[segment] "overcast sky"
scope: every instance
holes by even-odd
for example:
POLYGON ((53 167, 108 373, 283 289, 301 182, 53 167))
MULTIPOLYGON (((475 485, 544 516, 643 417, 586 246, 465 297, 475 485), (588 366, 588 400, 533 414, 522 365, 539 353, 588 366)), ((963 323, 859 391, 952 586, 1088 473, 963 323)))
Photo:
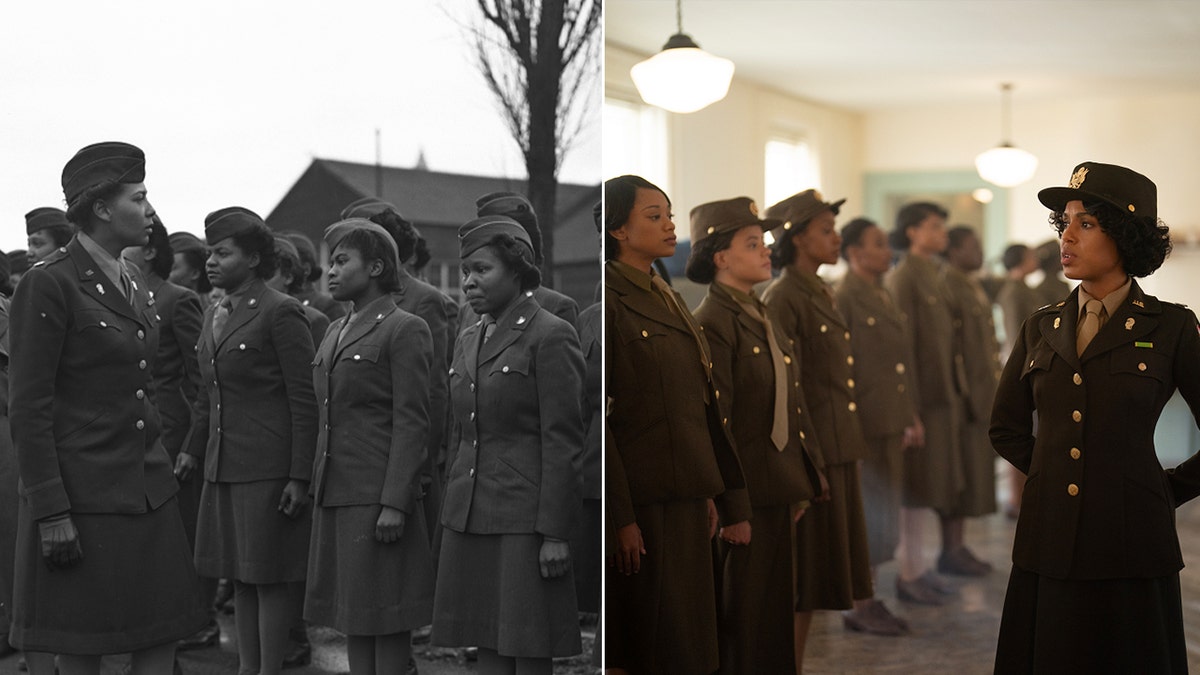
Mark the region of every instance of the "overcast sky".
MULTIPOLYGON (((242 205, 266 216, 315 157, 374 163, 376 127, 381 130, 383 164, 412 167, 422 150, 431 171, 524 178, 523 159, 498 117, 492 96, 477 73, 465 27, 479 21, 474 0, 347 0, 337 3, 300 0, 241 2, 214 0, 188 4, 147 0, 108 2, 72 0, 65 2, 24 2, 6 7, 0 37, 0 249, 25 248, 24 214, 37 206, 62 206, 61 168, 77 149, 94 142, 116 140, 131 142, 146 151, 148 195, 169 229, 202 232, 204 215, 223 206, 242 205)), ((595 94, 590 122, 559 173, 563 182, 600 182, 600 95, 595 94)))

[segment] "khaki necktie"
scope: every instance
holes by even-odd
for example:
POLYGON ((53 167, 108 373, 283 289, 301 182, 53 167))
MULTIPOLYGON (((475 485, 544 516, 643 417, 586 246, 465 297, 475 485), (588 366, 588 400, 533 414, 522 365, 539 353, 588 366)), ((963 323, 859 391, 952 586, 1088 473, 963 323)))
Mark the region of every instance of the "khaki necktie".
POLYGON ((1085 305, 1086 314, 1079 326, 1077 334, 1077 354, 1082 355, 1102 325, 1105 309, 1103 303, 1096 299, 1090 299, 1085 305))
POLYGON ((229 298, 227 297, 222 299, 215 309, 213 317, 213 333, 214 343, 220 342, 226 324, 231 313, 231 304, 229 298))
POLYGON ((782 451, 786 448, 788 436, 787 395, 788 390, 787 385, 788 380, 783 353, 779 346, 771 323, 764 313, 751 304, 739 301, 739 304, 748 315, 762 323, 767 336, 769 350, 771 354, 775 385, 773 419, 771 439, 777 450, 782 451))
POLYGON ((709 366, 707 350, 692 322, 692 318, 689 312, 680 304, 670 286, 660 276, 651 276, 652 284, 658 292, 669 309, 673 311, 680 320, 684 322, 696 343, 700 359, 707 375, 709 366))

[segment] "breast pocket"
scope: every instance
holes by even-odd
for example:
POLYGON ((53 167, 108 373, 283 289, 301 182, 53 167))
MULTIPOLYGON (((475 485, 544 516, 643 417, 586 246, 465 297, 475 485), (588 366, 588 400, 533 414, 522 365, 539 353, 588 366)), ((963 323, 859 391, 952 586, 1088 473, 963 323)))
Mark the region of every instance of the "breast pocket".
POLYGON ((1171 359, 1165 355, 1146 348, 1129 347, 1114 351, 1111 358, 1110 372, 1115 375, 1130 375, 1139 378, 1150 378, 1159 382, 1168 383, 1171 377, 1171 359))
POLYGON ((357 364, 365 364, 372 365, 377 364, 380 354, 380 346, 368 344, 366 345, 353 345, 343 350, 339 356, 337 365, 341 366, 357 364))
POLYGON ((76 310, 74 317, 74 323, 75 331, 79 333, 88 333, 92 335, 99 335, 113 333, 118 335, 123 332, 118 317, 114 314, 106 310, 94 309, 76 310))
POLYGON ((528 355, 524 354, 503 354, 494 361, 488 371, 490 376, 495 377, 499 376, 518 377, 516 376, 527 377, 530 373, 530 360, 528 355))

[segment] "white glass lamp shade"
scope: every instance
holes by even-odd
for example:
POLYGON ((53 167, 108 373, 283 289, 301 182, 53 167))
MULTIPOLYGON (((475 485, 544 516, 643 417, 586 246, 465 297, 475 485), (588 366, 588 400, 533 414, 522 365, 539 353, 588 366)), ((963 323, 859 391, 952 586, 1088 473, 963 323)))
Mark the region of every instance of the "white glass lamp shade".
POLYGON ((975 160, 977 171, 981 178, 1000 187, 1013 187, 1024 183, 1032 177, 1038 165, 1038 159, 1029 152, 1007 144, 1003 144, 979 154, 975 160))
POLYGON ((631 76, 639 93, 645 102, 676 113, 689 113, 697 111, 726 97, 734 71, 734 65, 732 61, 706 53, 688 39, 692 46, 684 47, 668 47, 652 57, 633 66, 631 70, 631 76))

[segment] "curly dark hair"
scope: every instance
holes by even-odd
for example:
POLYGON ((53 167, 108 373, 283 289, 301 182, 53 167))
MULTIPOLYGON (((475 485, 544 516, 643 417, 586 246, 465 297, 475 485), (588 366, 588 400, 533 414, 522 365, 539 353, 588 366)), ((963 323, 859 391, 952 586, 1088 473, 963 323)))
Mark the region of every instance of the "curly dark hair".
MULTIPOLYGON (((669 196, 659 187, 639 176, 633 175, 623 175, 605 181, 603 205, 604 213, 604 228, 606 233, 618 229, 627 222, 632 212, 638 189, 652 189, 658 191, 666 198, 669 208, 671 203, 669 196)), ((619 251, 619 241, 608 234, 604 238, 604 257, 605 261, 617 259, 619 251)))
POLYGON ((848 249, 852 247, 861 246, 863 236, 868 229, 872 227, 878 227, 877 223, 865 217, 859 217, 853 219, 842 228, 841 233, 841 240, 840 254, 842 258, 848 262, 848 249))
POLYGON ((532 262, 533 255, 528 246, 520 242, 510 235, 501 233, 492 237, 485 245, 492 250, 500 261, 510 270, 519 276, 521 292, 530 291, 540 286, 541 278, 540 269, 532 262))
POLYGON ((293 243, 284 235, 275 233, 275 250, 278 261, 277 265, 279 273, 287 280, 285 290, 289 295, 294 295, 302 291, 305 281, 303 274, 304 270, 297 250, 293 243))
POLYGON ((407 220, 390 208, 388 208, 368 218, 382 227, 390 234, 397 246, 400 262, 405 263, 414 255, 418 242, 421 238, 419 233, 411 222, 407 220))
POLYGON ((911 245, 911 241, 908 235, 908 229, 919 226, 925 219, 932 215, 937 215, 944 219, 948 217, 948 212, 940 206, 931 202, 915 202, 904 205, 897 214, 895 228, 888 236, 889 245, 896 250, 906 251, 911 245))
POLYGON ((206 294, 212 291, 213 288, 205 272, 207 255, 203 250, 191 248, 179 252, 183 257, 184 263, 192 270, 198 272, 196 279, 194 291, 201 294, 206 294))
POLYGON ((424 269, 432 259, 432 253, 428 247, 427 240, 423 237, 418 236, 415 246, 413 262, 413 268, 418 272, 424 269))
POLYGON ((63 247, 68 243, 74 234, 71 227, 58 225, 44 228, 41 231, 45 233, 51 240, 55 247, 63 247))
POLYGON ((301 274, 306 282, 317 282, 321 277, 323 273, 316 247, 311 238, 303 233, 293 230, 281 231, 293 244, 299 253, 302 267, 301 274))
POLYGON ((710 284, 714 281, 717 270, 714 258, 715 254, 730 247, 733 239, 739 230, 733 230, 708 236, 693 245, 685 266, 685 274, 688 279, 700 284, 710 284))
MULTIPOLYGON (((1161 219, 1132 215, 1104 201, 1085 201, 1083 205, 1086 212, 1096 218, 1101 228, 1114 242, 1125 272, 1134 277, 1146 277, 1159 268, 1173 249, 1168 227, 1161 219)), ((1048 222, 1056 231, 1060 239, 1067 225, 1067 219, 1064 212, 1057 211, 1050 214, 1048 222)))
POLYGON ((94 226, 92 219, 93 205, 98 201, 111 199, 119 192, 124 184, 109 180, 86 189, 71 202, 66 210, 66 218, 84 233, 90 233, 94 226))
POLYGON ((150 268, 158 277, 165 280, 170 276, 170 272, 173 265, 173 250, 166 229, 159 217, 155 216, 152 220, 151 231, 148 242, 144 248, 152 248, 155 252, 155 256, 150 262, 150 268))
POLYGON ((278 267, 279 259, 276 252, 274 234, 265 224, 256 224, 251 229, 231 236, 232 242, 248 256, 259 254, 259 264, 254 270, 256 276, 262 279, 271 279, 278 267))

